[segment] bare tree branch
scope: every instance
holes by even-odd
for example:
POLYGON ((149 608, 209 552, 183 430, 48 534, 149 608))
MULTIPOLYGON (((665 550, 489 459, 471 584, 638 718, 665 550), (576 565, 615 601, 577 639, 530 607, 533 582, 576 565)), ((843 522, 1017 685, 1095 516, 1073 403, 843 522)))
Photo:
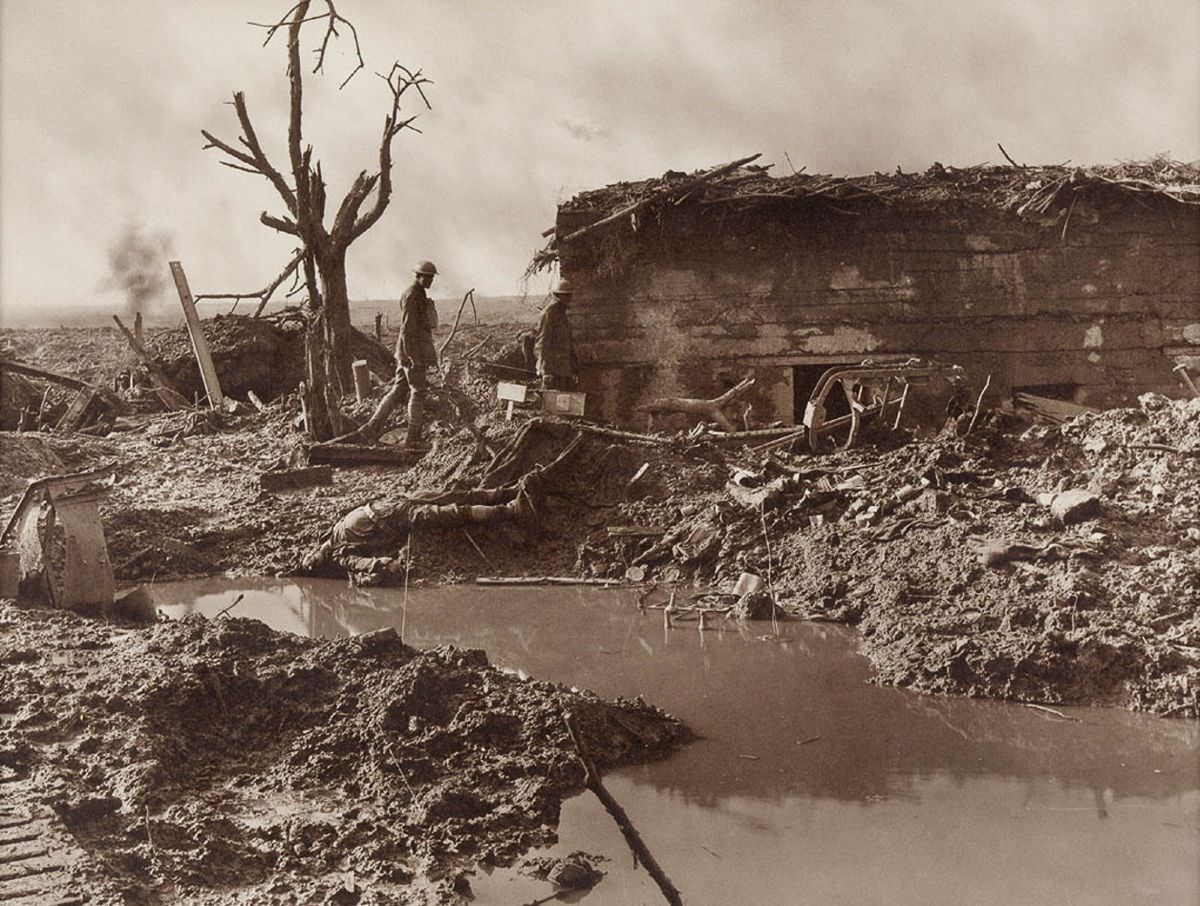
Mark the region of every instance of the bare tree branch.
POLYGON ((252 154, 257 165, 266 177, 270 180, 293 214, 296 214, 296 198, 294 192, 280 173, 269 162, 260 144, 249 116, 243 92, 236 92, 234 96, 235 111, 243 131, 242 140, 252 154))
POLYGON ((239 171, 249 173, 253 175, 261 175, 260 171, 254 168, 244 166, 228 161, 221 160, 223 161, 218 161, 219 164, 239 171))
POLYGON ((264 211, 260 216, 260 222, 269 227, 278 231, 291 235, 303 238, 299 227, 295 222, 287 218, 282 218, 276 217, 264 211))
POLYGON ((409 88, 415 88, 428 109, 432 109, 421 86, 431 82, 418 70, 414 73, 396 61, 387 76, 382 76, 392 93, 392 104, 383 126, 379 154, 379 170, 377 176, 377 192, 374 205, 366 214, 355 220, 345 241, 346 247, 378 221, 389 203, 392 189, 391 177, 392 161, 392 142, 396 134, 404 128, 410 128, 414 117, 403 120, 399 119, 402 97, 409 88))
POLYGON ((238 301, 249 298, 258 298, 260 303, 253 316, 258 317, 275 291, 289 276, 297 274, 299 265, 304 256, 304 248, 297 248, 289 262, 279 274, 261 290, 248 293, 208 293, 195 295, 194 299, 198 301, 204 299, 233 299, 238 301))

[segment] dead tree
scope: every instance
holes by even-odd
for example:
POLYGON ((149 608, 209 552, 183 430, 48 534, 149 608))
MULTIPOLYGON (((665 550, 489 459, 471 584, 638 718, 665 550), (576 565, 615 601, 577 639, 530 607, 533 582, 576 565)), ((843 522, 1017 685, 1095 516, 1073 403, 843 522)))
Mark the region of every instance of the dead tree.
POLYGON ((637 406, 635 411, 647 413, 651 415, 662 413, 679 413, 697 416, 703 420, 715 422, 724 430, 730 432, 738 430, 738 426, 724 409, 751 389, 755 382, 754 377, 746 377, 736 385, 714 399, 705 399, 674 397, 658 398, 637 406))
POLYGON ((233 94, 233 105, 241 132, 236 143, 225 142, 204 129, 205 148, 217 148, 229 158, 220 161, 224 166, 265 177, 278 193, 286 211, 280 215, 263 211, 259 221, 272 229, 296 238, 301 246, 297 255, 308 293, 307 311, 305 402, 309 416, 308 432, 321 441, 352 428, 339 410, 340 397, 351 388, 350 318, 345 256, 351 243, 378 222, 391 200, 392 143, 398 132, 412 128, 416 116, 401 117, 402 97, 413 88, 428 109, 430 105, 422 88, 429 80, 396 62, 387 74, 378 74, 390 91, 390 107, 383 122, 376 172, 361 171, 335 211, 331 225, 326 225, 326 187, 319 162, 303 139, 303 75, 301 63, 301 33, 306 23, 324 21, 324 31, 312 73, 321 73, 328 47, 343 26, 352 36, 358 64, 342 83, 343 88, 364 65, 355 27, 337 12, 333 0, 319 0, 315 5, 325 11, 310 13, 314 0, 300 0, 275 24, 251 23, 268 30, 264 46, 280 31, 286 30, 290 105, 287 140, 288 162, 287 175, 271 163, 255 131, 243 92, 233 94))

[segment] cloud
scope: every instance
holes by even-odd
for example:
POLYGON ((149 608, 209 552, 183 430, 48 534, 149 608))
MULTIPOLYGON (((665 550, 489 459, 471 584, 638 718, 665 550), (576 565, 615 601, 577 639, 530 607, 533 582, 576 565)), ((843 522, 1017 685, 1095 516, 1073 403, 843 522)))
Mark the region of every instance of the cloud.
MULTIPOLYGON (((707 0, 515 0, 501 5, 460 0, 404 5, 345 0, 338 8, 358 26, 368 67, 343 90, 337 88, 351 64, 348 47, 338 48, 323 77, 306 74, 304 126, 327 180, 330 217, 359 170, 374 170, 388 89, 371 74, 398 60, 435 80, 416 133, 396 137, 393 202, 379 223, 351 247, 347 264, 353 296, 398 297, 413 261, 431 257, 443 272, 436 287, 449 296, 519 293, 520 277, 560 201, 590 187, 712 165, 756 152, 788 173, 783 151, 811 173, 863 173, 998 160, 997 139, 1020 161, 1084 163, 1146 157, 1165 148, 1184 160, 1200 157, 1200 6, 1192 0, 1161 0, 1152 16, 1123 0, 973 0, 925 0, 899 8, 881 0, 807 0, 803 3, 707 0)), ((243 89, 259 135, 276 166, 286 166, 287 95, 281 42, 261 47, 261 30, 247 26, 244 0, 167 4, 157 0, 0 0, 0 306, 36 308, 84 300, 103 312, 125 305, 123 292, 96 289, 109 270, 107 246, 128 222, 169 235, 197 294, 261 287, 287 262, 293 242, 257 223, 260 211, 283 212, 267 181, 219 166, 215 151, 201 151, 201 127, 236 142, 231 93, 243 89)))
POLYGON ((609 128, 593 122, 584 121, 569 117, 565 117, 557 121, 557 125, 579 140, 587 142, 595 138, 608 136, 610 132, 609 128))

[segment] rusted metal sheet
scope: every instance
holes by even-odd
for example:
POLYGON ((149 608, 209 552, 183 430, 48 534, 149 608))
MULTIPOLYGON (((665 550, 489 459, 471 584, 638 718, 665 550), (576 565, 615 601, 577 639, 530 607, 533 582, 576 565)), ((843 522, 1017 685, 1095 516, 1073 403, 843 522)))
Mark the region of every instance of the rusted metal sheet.
POLYGON ((109 490, 106 481, 112 474, 112 467, 39 479, 28 486, 0 539, 0 543, 14 545, 19 557, 18 597, 45 601, 55 607, 71 609, 92 605, 108 606, 113 600, 115 585, 102 525, 96 503, 109 490))

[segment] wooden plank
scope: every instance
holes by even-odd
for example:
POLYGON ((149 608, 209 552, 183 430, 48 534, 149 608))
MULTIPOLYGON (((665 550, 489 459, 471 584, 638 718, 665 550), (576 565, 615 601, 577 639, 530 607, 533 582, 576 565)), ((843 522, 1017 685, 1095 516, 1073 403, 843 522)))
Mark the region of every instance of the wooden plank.
POLYGON ((348 465, 405 465, 420 455, 420 451, 391 446, 377 446, 337 443, 330 442, 311 446, 308 451, 308 463, 313 464, 348 465))
POLYGON ((331 485, 333 478, 332 465, 319 465, 311 467, 261 473, 259 477, 259 486, 263 491, 275 492, 317 485, 331 485))
POLYGON ((98 387, 68 376, 38 368, 12 360, 0 359, 0 370, 44 380, 74 389, 91 391, 101 398, 115 414, 125 414, 129 412, 129 407, 122 399, 106 387, 98 387))
POLYGON ((85 426, 85 417, 93 403, 97 398, 97 393, 88 389, 81 389, 75 396, 57 425, 58 430, 75 431, 85 426))
POLYGON ((217 374, 185 274, 180 261, 170 261, 169 265, 177 288, 188 331, 211 408, 221 410, 224 406, 224 399, 217 374))

